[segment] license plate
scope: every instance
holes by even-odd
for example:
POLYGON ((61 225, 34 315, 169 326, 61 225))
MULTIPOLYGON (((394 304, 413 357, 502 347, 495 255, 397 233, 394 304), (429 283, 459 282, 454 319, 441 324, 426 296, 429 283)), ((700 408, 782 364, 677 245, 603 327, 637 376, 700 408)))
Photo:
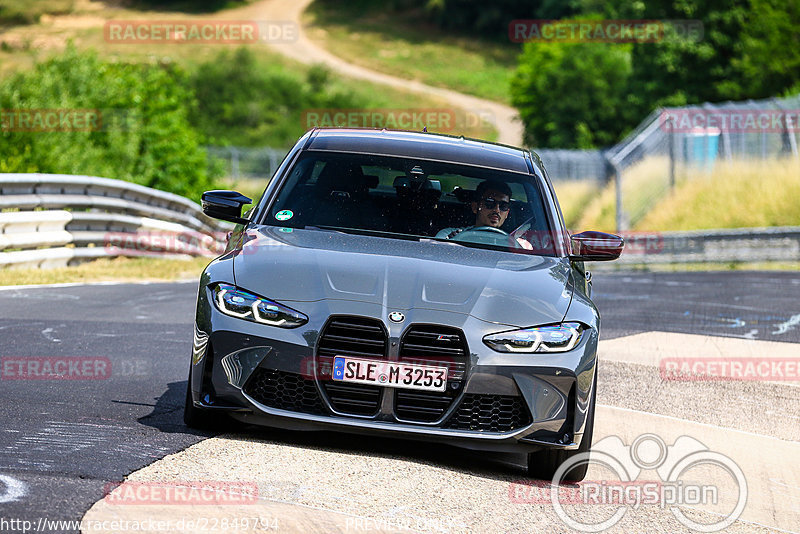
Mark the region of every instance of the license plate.
POLYGON ((335 356, 334 361, 332 378, 337 381, 368 384, 399 388, 425 390, 442 392, 446 390, 448 368, 441 367, 407 364, 399 362, 394 362, 370 360, 339 356, 335 356))

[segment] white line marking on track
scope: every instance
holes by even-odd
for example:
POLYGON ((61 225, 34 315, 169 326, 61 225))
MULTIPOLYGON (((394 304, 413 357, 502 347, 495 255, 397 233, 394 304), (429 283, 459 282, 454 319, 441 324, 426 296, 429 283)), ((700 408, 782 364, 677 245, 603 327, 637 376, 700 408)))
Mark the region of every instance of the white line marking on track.
POLYGON ((8 291, 26 289, 55 288, 66 288, 88 286, 106 286, 129 285, 140 285, 162 283, 174 283, 178 284, 191 283, 198 283, 198 279, 183 279, 172 281, 155 280, 135 281, 112 281, 90 282, 63 283, 47 284, 11 285, 13 286, 0 286, 0 291, 8 291))
POLYGON ((783 323, 777 324, 777 330, 773 331, 772 334, 777 335, 784 334, 790 330, 794 329, 795 326, 800 325, 800 314, 798 314, 793 316, 788 320, 783 323))
MULTIPOLYGON (((50 327, 42 330, 41 334, 48 340, 55 343, 61 343, 61 340, 53 336, 54 328, 50 327)), ((67 326, 63 324, 57 327, 63 327, 67 326)))
POLYGON ((4 475, 0 475, 0 484, 4 485, 5 489, 3 493, 0 493, 0 503, 7 503, 16 501, 27 495, 27 485, 23 482, 9 476, 4 475))

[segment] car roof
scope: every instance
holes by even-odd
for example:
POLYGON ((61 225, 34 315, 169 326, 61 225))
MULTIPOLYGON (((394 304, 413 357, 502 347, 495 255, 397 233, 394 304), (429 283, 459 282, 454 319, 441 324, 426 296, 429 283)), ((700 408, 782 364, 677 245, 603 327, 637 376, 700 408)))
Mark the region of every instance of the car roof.
POLYGON ((309 150, 332 151, 417 158, 487 167, 521 173, 530 174, 529 164, 526 160, 526 151, 514 147, 456 136, 445 135, 436 133, 362 128, 320 128, 313 131, 304 149, 309 150))

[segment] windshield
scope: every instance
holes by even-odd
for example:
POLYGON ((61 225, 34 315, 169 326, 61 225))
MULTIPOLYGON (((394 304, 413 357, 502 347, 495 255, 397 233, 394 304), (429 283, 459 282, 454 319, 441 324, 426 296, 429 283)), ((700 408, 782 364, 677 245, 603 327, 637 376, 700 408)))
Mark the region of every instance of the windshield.
POLYGON ((409 239, 432 239, 464 245, 526 254, 555 255, 552 236, 541 195, 533 180, 533 176, 463 165, 408 158, 310 151, 304 154, 293 167, 266 216, 265 224, 295 228, 314 228, 409 239))

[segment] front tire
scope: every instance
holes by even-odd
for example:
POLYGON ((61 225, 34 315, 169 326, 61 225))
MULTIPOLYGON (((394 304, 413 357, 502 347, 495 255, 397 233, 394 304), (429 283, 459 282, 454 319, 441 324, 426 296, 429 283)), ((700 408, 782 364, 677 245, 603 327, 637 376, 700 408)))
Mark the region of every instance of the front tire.
MULTIPOLYGON (((595 408, 597 384, 597 375, 595 375, 595 381, 588 409, 586 428, 579 449, 572 450, 547 449, 528 454, 528 472, 531 477, 541 480, 552 480, 556 472, 562 463, 579 454, 590 452, 593 434, 595 408)), ((562 479, 563 481, 576 482, 582 481, 586 476, 589 465, 588 460, 571 469, 562 479)))
POLYGON ((192 393, 192 374, 190 369, 189 377, 187 381, 187 387, 184 411, 184 423, 190 428, 207 431, 213 431, 224 430, 230 421, 226 414, 210 410, 204 410, 195 406, 193 402, 192 393))

